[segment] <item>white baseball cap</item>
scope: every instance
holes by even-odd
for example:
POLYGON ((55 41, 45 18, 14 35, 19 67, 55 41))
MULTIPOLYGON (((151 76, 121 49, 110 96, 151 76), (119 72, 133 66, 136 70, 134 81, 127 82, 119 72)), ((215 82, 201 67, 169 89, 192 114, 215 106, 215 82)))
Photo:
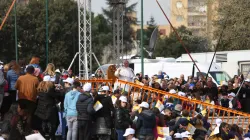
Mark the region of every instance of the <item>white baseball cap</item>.
POLYGON ((123 136, 125 137, 132 134, 135 134, 135 130, 131 128, 127 128, 124 135, 123 136))
POLYGON ((122 95, 119 99, 120 101, 128 103, 127 102, 127 97, 123 96, 122 95))
POLYGON ((245 82, 250 82, 250 79, 246 79, 245 82))
POLYGON ((172 89, 169 91, 169 93, 174 94, 176 93, 176 90, 172 89))
POLYGON ((92 89, 91 83, 86 83, 85 85, 84 83, 83 89, 86 93, 87 92, 91 90, 91 87, 92 89))
POLYGON ((72 85, 74 81, 74 79, 72 78, 67 78, 67 79, 62 81, 65 83, 68 83, 72 85))
POLYGON ((182 138, 182 135, 179 133, 175 133, 174 136, 174 138, 182 138))
POLYGON ((190 135, 192 134, 188 131, 186 131, 182 133, 187 133, 185 134, 190 135))
POLYGON ((109 87, 107 86, 102 86, 100 90, 101 91, 109 91, 109 87))
POLYGON ((60 73, 61 73, 59 69, 56 69, 55 72, 60 73))
POLYGON ((182 133, 181 134, 182 138, 189 138, 190 137, 188 133, 184 132, 182 133))
POLYGON ((47 75, 43 77, 43 81, 47 82, 50 81, 51 81, 51 77, 48 75, 47 75))
POLYGON ((230 96, 235 97, 236 96, 235 93, 231 92, 231 93, 227 95, 230 96))
POLYGON ((227 86, 228 86, 228 83, 226 81, 222 81, 221 85, 224 86, 222 85, 227 86))
POLYGON ((222 122, 223 121, 219 118, 217 118, 216 121, 216 125, 219 126, 220 126, 220 125, 222 122))
POLYGON ((149 108, 149 104, 146 102, 143 102, 139 105, 140 107, 149 108))
POLYGON ((185 93, 180 91, 179 93, 178 91, 178 95, 181 96, 186 96, 186 94, 185 93))

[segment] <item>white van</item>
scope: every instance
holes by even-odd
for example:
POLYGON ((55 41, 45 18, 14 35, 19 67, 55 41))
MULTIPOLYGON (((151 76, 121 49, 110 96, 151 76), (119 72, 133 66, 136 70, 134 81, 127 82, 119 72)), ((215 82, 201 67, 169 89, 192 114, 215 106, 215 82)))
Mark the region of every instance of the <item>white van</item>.
MULTIPOLYGON (((192 62, 162 62, 160 61, 155 63, 147 62, 144 63, 144 75, 152 76, 156 74, 158 74, 159 71, 165 72, 170 78, 175 78, 175 77, 179 78, 181 74, 185 74, 184 75, 186 79, 187 77, 193 75, 196 77, 202 74, 202 75, 206 76, 206 74, 209 68, 210 63, 196 63, 201 72, 201 74, 199 72, 197 68, 195 67, 194 66, 192 62)), ((208 76, 213 78, 213 82, 217 84, 217 87, 223 81, 228 81, 231 79, 229 75, 226 72, 222 71, 220 67, 214 63, 212 65, 208 76)), ((140 73, 141 71, 141 64, 138 60, 138 62, 134 61, 130 61, 130 65, 132 69, 133 68, 135 73, 140 73)))

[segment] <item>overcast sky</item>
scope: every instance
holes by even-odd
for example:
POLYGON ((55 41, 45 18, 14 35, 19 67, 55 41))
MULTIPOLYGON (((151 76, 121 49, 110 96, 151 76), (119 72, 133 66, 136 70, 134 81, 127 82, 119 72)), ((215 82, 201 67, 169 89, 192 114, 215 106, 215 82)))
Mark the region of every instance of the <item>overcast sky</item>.
MULTIPOLYGON (((153 16, 155 19, 157 24, 159 25, 163 25, 168 24, 167 21, 162 13, 155 0, 144 0, 144 18, 145 24, 150 18, 150 16, 153 16)), ((106 2, 106 0, 92 0, 92 11, 95 13, 102 13, 102 7, 105 8, 107 7, 106 2)), ((170 13, 170 0, 159 0, 159 1, 163 8, 165 12, 166 12, 169 17, 170 13)), ((138 4, 136 10, 138 12, 137 15, 138 20, 140 21, 141 15, 140 11, 141 5, 141 0, 130 0, 130 3, 138 2, 138 4)))

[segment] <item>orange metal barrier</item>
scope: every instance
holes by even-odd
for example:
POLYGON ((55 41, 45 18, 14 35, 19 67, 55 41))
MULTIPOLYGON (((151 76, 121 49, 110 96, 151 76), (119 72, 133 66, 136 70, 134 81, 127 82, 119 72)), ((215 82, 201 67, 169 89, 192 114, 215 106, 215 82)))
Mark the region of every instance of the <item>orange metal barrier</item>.
MULTIPOLYGON (((150 97, 153 93, 156 97, 151 101, 156 101, 166 95, 175 99, 177 99, 182 102, 182 106, 186 105, 184 109, 186 109, 193 112, 192 115, 193 117, 197 105, 201 105, 205 108, 207 108, 207 114, 209 114, 211 122, 209 123, 214 124, 217 117, 221 118, 223 122, 226 122, 230 124, 234 124, 241 125, 241 127, 247 131, 248 129, 248 124, 250 124, 250 114, 239 111, 226 108, 216 105, 214 105, 200 101, 201 100, 190 99, 186 97, 180 96, 176 95, 178 94, 173 94, 147 86, 144 86, 129 82, 120 80, 118 80, 118 86, 124 85, 129 86, 128 96, 128 100, 132 103, 135 96, 139 96, 140 99, 148 102, 150 97), (135 93, 139 93, 141 95, 135 95, 135 93), (229 122, 230 118, 232 120, 229 122), (213 112, 210 111, 213 110, 213 112), (146 93, 147 90, 147 95, 146 93)), ((84 83, 89 82, 87 83, 92 83, 92 87, 93 89, 97 89, 101 86, 107 85, 110 87, 110 91, 112 91, 113 83, 114 85, 113 80, 109 80, 100 79, 96 80, 80 80, 80 82, 84 83)))
POLYGON ((113 87, 112 89, 113 85, 113 80, 99 79, 93 79, 91 80, 79 80, 80 82, 84 84, 85 83, 91 83, 92 87, 92 89, 97 89, 95 90, 99 91, 97 90, 103 86, 109 86, 110 91, 112 91, 113 87))
POLYGON ((140 98, 144 101, 148 101, 152 94, 157 93, 157 98, 155 98, 151 101, 155 101, 163 97, 163 95, 166 95, 175 99, 179 99, 181 102, 183 106, 184 102, 186 105, 184 109, 186 109, 193 112, 193 117, 197 105, 201 105, 207 108, 207 115, 208 113, 211 119, 211 124, 215 124, 215 121, 217 117, 221 118, 223 122, 226 122, 230 124, 234 124, 241 125, 242 128, 247 130, 248 129, 248 125, 250 122, 250 114, 235 110, 234 110, 216 105, 214 105, 200 101, 201 100, 190 99, 186 97, 178 96, 177 94, 173 94, 160 90, 152 88, 153 87, 144 86, 129 82, 120 80, 118 80, 119 85, 125 84, 125 85, 130 87, 128 93, 128 97, 131 101, 134 97, 133 93, 139 89, 141 90, 141 96, 140 98), (146 93, 144 92, 147 91, 148 93, 147 98, 144 98, 146 93), (210 110, 214 111, 210 113, 210 110), (230 123, 229 119, 231 119, 230 123))

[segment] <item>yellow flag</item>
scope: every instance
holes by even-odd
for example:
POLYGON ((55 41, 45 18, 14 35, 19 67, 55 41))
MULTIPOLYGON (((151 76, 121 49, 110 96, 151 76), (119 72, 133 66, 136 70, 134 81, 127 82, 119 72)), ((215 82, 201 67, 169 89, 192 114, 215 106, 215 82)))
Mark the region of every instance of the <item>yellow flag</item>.
POLYGON ((137 111, 141 108, 137 105, 134 105, 132 109, 132 112, 137 111))
POLYGON ((201 111, 201 113, 204 117, 207 113, 206 109, 205 108, 204 110, 201 111))
MULTIPOLYGON (((169 127, 157 127, 157 132, 159 135, 168 136, 169 136, 169 127)), ((157 140, 158 140, 158 139, 157 138, 157 140)))
POLYGON ((155 106, 155 107, 159 109, 160 113, 164 108, 164 106, 160 100, 158 100, 155 106))
POLYGON ((98 100, 94 105, 93 107, 95 111, 96 111, 100 110, 103 106, 98 100))
POLYGON ((187 131, 191 133, 193 135, 196 129, 193 125, 189 123, 187 129, 187 131))
POLYGON ((112 103, 115 104, 117 100, 117 96, 116 98, 113 94, 111 97, 112 99, 112 103))

